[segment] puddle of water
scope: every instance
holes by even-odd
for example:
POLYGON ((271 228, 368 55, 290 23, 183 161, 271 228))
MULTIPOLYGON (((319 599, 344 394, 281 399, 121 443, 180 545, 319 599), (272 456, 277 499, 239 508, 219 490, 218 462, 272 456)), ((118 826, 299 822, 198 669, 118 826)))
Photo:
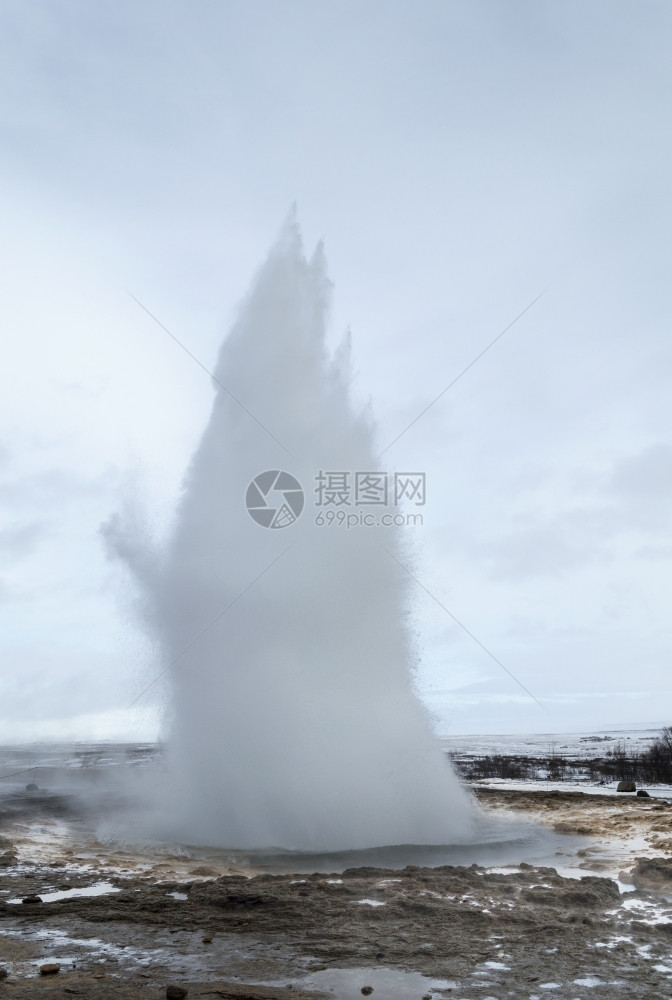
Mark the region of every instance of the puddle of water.
POLYGON ((358 905, 366 905, 376 907, 387 905, 384 901, 380 901, 373 899, 365 898, 358 901, 358 905))
MULTIPOLYGON (((100 882, 91 886, 38 894, 43 903, 53 902, 58 900, 79 897, 87 897, 96 896, 119 892, 119 888, 108 882, 100 882)), ((22 898, 16 898, 5 901, 10 904, 22 904, 22 898)))
POLYGON ((343 969, 334 968, 312 973, 300 979, 276 981, 267 985, 291 985, 297 988, 308 990, 314 989, 333 993, 340 1000, 362 1000, 362 987, 369 986, 374 989, 374 996, 381 995, 387 1000, 408 1000, 413 997, 421 997, 432 991, 454 990, 459 986, 456 981, 432 979, 419 973, 402 971, 384 967, 343 969))
POLYGON ((263 872, 300 874, 321 872, 334 875, 350 868, 369 867, 401 869, 409 865, 432 867, 447 865, 469 865, 476 863, 487 866, 518 864, 523 858, 527 863, 554 866, 557 853, 562 851, 573 857, 577 850, 588 846, 593 842, 586 836, 553 833, 529 820, 507 819, 482 815, 478 817, 474 839, 467 844, 441 845, 391 845, 374 848, 327 853, 321 853, 263 850, 230 852, 230 861, 240 864, 243 860, 254 868, 263 872))
POLYGON ((185 901, 188 900, 188 894, 176 891, 174 892, 167 893, 167 895, 177 900, 185 901))

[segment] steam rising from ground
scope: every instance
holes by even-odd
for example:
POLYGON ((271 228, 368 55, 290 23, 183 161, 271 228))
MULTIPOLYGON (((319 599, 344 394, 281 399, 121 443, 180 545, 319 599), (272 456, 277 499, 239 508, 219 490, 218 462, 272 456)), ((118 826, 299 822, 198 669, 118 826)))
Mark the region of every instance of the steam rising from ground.
POLYGON ((211 417, 188 471, 172 537, 157 561, 149 560, 117 533, 116 544, 141 581, 151 623, 170 669, 173 711, 168 738, 169 794, 165 805, 173 823, 171 834, 186 842, 245 848, 276 846, 293 849, 328 850, 399 844, 446 844, 469 836, 471 805, 431 735, 426 712, 411 691, 412 658, 407 627, 407 578, 380 545, 404 558, 395 529, 316 527, 313 491, 318 470, 377 470, 369 418, 355 412, 349 397, 348 346, 330 358, 325 347, 325 327, 330 289, 321 246, 308 263, 304 256, 299 232, 293 216, 283 229, 221 350, 215 373, 218 384, 211 417), (305 511, 292 526, 275 530, 258 526, 243 504, 249 482, 265 470, 284 470, 298 478, 306 493, 305 511))

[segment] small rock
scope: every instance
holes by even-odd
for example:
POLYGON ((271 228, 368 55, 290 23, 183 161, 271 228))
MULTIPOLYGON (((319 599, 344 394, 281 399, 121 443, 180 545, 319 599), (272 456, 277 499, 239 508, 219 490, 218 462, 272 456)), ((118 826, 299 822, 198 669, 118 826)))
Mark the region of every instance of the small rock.
POLYGON ((616 791, 619 792, 636 792, 636 785, 634 781, 630 780, 621 780, 618 784, 616 791))
POLYGON ((207 944, 212 943, 213 939, 213 936, 209 935, 207 935, 202 938, 202 943, 207 944))
POLYGON ((644 789, 640 789, 636 792, 637 797, 650 797, 649 793, 645 790, 644 789))
POLYGON ((5 968, 1 967, 0 968, 0 981, 1 981, 7 978, 9 974, 7 970, 5 968))
POLYGON ((166 991, 167 1000, 184 1000, 188 991, 179 985, 168 985, 166 991))
POLYGON ((42 903, 42 900, 40 896, 35 894, 31 894, 23 898, 22 901, 23 904, 29 904, 42 903))
POLYGON ((16 852, 12 848, 0 854, 0 867, 10 867, 16 864, 17 860, 17 856, 16 852))
POLYGON ((26 791, 31 792, 39 791, 39 786, 35 783, 30 783, 26 785, 26 791))
POLYGON ((39 971, 41 975, 50 975, 55 974, 59 972, 61 967, 59 963, 48 963, 40 966, 39 971))
POLYGON ((367 985, 361 988, 361 992, 363 995, 368 996, 374 992, 373 987, 367 985))

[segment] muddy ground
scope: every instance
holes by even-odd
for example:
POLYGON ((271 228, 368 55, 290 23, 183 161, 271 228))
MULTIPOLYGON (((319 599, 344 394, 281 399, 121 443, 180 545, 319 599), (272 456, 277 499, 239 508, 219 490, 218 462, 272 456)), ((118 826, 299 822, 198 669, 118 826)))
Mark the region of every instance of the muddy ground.
POLYGON ((5 797, 0 815, 0 965, 8 974, 0 982, 0 998, 162 998, 171 984, 188 991, 188 997, 275 998, 318 996, 361 997, 363 987, 373 987, 373 997, 525 998, 672 997, 672 898, 672 806, 666 802, 618 796, 480 789, 477 793, 485 809, 529 814, 557 830, 587 834, 595 839, 576 863, 594 871, 611 871, 623 860, 629 892, 612 877, 587 873, 581 878, 564 877, 553 868, 522 864, 501 870, 478 867, 357 868, 331 874, 257 874, 232 868, 228 874, 175 857, 145 870, 125 873, 118 863, 103 875, 114 892, 86 897, 43 898, 100 883, 101 870, 92 871, 66 831, 79 829, 76 802, 43 793, 5 797), (30 852, 27 845, 50 839, 50 830, 59 832, 59 852, 30 852), (59 972, 41 976, 39 968, 48 962, 60 965, 59 972), (14 902, 37 895, 44 901, 14 902), (636 861, 636 850, 650 859, 636 861))

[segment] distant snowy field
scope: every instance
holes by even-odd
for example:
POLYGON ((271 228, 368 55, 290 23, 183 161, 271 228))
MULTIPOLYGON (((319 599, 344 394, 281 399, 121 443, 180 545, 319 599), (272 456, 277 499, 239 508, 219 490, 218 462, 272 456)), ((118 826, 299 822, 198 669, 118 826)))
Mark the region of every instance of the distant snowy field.
POLYGON ((521 734, 456 735, 441 738, 440 742, 445 752, 456 753, 466 756, 501 755, 522 755, 530 757, 547 757, 553 754, 559 754, 568 759, 590 756, 602 756, 619 744, 624 744, 629 754, 639 753, 647 749, 652 741, 660 735, 660 728, 650 729, 622 729, 590 731, 560 734, 551 733, 521 734))
MULTIPOLYGON (((570 733, 566 734, 466 735, 442 738, 440 742, 444 752, 461 764, 484 757, 501 757, 526 758, 531 761, 539 760, 539 770, 536 777, 509 778, 484 776, 474 779, 478 785, 490 787, 503 787, 513 790, 531 790, 546 791, 560 788, 565 792, 588 791, 592 794, 614 794, 618 780, 599 780, 570 770, 564 777, 550 778, 546 764, 550 757, 557 756, 570 763, 593 758, 603 758, 615 750, 623 748, 630 758, 647 750, 660 733, 660 729, 621 729, 617 730, 570 733)), ((638 782, 636 787, 646 789, 652 797, 672 798, 672 786, 667 784, 638 782)))
POLYGON ((22 787, 31 782, 48 788, 51 781, 64 771, 86 770, 92 772, 100 768, 117 767, 142 767, 162 757, 163 750, 159 745, 151 743, 71 742, 45 742, 0 746, 0 791, 9 791, 14 787, 22 787))
MULTIPOLYGON (((546 758, 557 753, 569 760, 578 758, 603 756, 620 745, 624 745, 628 754, 637 754, 647 749, 660 733, 660 728, 645 729, 621 729, 567 733, 459 735, 441 737, 439 741, 443 751, 463 757, 475 757, 501 755, 546 758)), ((31 780, 30 771, 34 769, 107 767, 112 766, 142 766, 162 758, 163 748, 157 743, 83 742, 41 742, 0 746, 0 780, 11 772, 20 772, 14 776, 18 785, 26 775, 26 781, 31 780)))

